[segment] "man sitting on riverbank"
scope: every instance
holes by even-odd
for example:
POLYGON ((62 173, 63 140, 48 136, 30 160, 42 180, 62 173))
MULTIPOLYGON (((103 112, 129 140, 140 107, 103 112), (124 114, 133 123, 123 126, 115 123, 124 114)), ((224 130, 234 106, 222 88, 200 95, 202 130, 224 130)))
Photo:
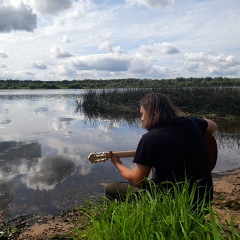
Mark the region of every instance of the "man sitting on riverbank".
POLYGON ((133 162, 136 163, 135 169, 130 169, 124 166, 121 160, 110 151, 111 157, 111 161, 129 183, 113 183, 106 185, 105 190, 106 197, 117 197, 125 195, 130 187, 132 192, 136 192, 141 188, 145 186, 145 179, 148 178, 151 169, 155 169, 156 177, 153 181, 160 186, 165 181, 176 182, 183 182, 187 176, 190 181, 190 186, 197 182, 200 189, 195 193, 199 200, 205 198, 206 202, 212 201, 213 195, 213 185, 207 147, 203 137, 205 131, 212 133, 217 130, 217 124, 211 120, 192 117, 184 117, 178 116, 178 109, 174 106, 166 95, 155 93, 145 95, 145 97, 140 101, 140 109, 142 125, 148 132, 142 136, 139 142, 133 162))

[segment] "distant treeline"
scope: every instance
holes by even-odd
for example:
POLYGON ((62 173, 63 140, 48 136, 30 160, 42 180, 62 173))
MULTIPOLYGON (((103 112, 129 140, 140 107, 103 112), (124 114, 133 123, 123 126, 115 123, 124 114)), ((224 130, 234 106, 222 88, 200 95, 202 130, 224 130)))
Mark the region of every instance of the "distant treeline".
POLYGON ((6 80, 0 80, 0 89, 91 89, 114 88, 148 88, 171 87, 190 87, 197 86, 201 87, 226 86, 240 86, 240 78, 225 78, 219 77, 213 78, 209 77, 201 78, 187 78, 179 77, 175 79, 139 79, 133 78, 121 79, 101 80, 103 79, 95 80, 88 79, 82 80, 67 80, 57 81, 23 80, 14 80, 10 79, 6 80))

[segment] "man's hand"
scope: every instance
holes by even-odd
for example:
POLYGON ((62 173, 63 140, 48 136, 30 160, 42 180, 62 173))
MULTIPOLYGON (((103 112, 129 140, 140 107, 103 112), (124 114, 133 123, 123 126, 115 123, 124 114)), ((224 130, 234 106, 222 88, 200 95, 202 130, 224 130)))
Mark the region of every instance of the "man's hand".
POLYGON ((111 158, 111 162, 116 166, 118 164, 122 164, 122 162, 119 157, 115 156, 112 152, 113 151, 109 151, 111 158))
POLYGON ((141 186, 143 180, 149 175, 151 168, 152 167, 145 166, 137 163, 135 169, 131 169, 126 167, 123 165, 121 160, 110 151, 109 152, 111 157, 111 161, 116 167, 120 172, 125 179, 133 183, 133 184, 137 186, 141 186))

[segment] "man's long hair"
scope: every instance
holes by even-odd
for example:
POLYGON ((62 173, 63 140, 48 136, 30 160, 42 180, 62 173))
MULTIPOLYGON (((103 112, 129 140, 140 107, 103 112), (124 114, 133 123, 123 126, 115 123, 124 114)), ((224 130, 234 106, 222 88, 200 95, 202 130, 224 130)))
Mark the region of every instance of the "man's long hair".
POLYGON ((148 116, 148 121, 145 127, 148 130, 150 130, 162 124, 170 123, 173 119, 177 117, 178 109, 174 106, 170 100, 166 95, 158 93, 149 93, 151 94, 147 94, 145 97, 144 96, 140 102, 140 106, 143 107, 146 112, 148 116))

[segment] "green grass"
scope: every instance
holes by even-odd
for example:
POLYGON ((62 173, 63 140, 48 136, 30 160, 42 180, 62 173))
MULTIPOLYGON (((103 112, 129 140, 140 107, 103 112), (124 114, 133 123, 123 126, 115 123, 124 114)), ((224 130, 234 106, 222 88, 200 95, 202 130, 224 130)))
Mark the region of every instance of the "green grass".
POLYGON ((153 184, 150 191, 143 190, 137 195, 128 194, 125 201, 113 200, 106 199, 102 202, 98 203, 83 211, 84 226, 79 229, 75 227, 76 236, 71 239, 108 240, 123 240, 127 239, 136 240, 177 240, 181 239, 188 240, 196 240, 239 239, 239 236, 234 227, 233 220, 228 228, 224 227, 218 222, 218 218, 216 214, 213 210, 210 204, 202 203, 198 205, 194 202, 194 194, 197 188, 193 187, 191 194, 188 190, 190 186, 186 180, 186 183, 172 185, 172 189, 175 197, 168 191, 163 189, 159 191, 153 184), (205 214, 207 209, 209 213, 209 218, 207 219, 205 214))

